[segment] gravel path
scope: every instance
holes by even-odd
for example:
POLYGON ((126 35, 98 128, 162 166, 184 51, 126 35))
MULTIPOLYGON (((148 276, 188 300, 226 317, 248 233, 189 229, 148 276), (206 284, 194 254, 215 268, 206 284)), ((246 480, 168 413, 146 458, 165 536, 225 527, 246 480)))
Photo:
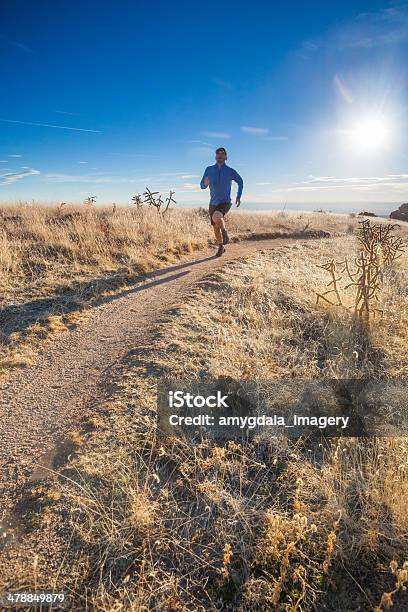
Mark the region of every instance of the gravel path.
MULTIPOLYGON (((165 311, 181 302, 183 297, 199 279, 228 262, 258 250, 266 250, 289 244, 291 240, 276 239, 244 242, 229 245, 223 258, 215 258, 212 251, 202 252, 195 259, 149 274, 140 282, 123 290, 92 310, 88 318, 74 329, 64 332, 54 341, 45 345, 33 364, 21 370, 16 370, 6 379, 0 382, 0 498, 3 502, 3 513, 11 501, 16 502, 23 486, 44 461, 44 457, 58 445, 66 432, 73 429, 88 399, 102 397, 104 383, 109 377, 109 371, 123 356, 142 340, 147 341, 152 325, 165 311)), ((0 533, 2 515, 0 511, 0 533)))

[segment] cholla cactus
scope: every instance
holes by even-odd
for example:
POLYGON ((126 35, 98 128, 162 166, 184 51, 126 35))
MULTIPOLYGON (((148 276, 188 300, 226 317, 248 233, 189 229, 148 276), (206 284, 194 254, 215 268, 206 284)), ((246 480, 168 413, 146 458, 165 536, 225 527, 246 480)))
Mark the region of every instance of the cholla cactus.
POLYGON ((168 197, 163 201, 162 195, 157 196, 159 192, 151 192, 149 188, 146 187, 146 191, 143 194, 146 203, 150 206, 155 207, 158 213, 162 215, 166 213, 172 203, 176 203, 173 197, 175 192, 171 191, 168 197), (162 210, 162 206, 165 204, 164 210, 162 210))
POLYGON ((148 206, 153 206, 157 208, 155 196, 160 192, 151 192, 149 188, 146 187, 146 191, 143 194, 144 198, 144 202, 148 204, 148 206))
POLYGON ((139 194, 135 194, 131 199, 137 209, 142 208, 143 204, 141 195, 139 194))
POLYGON ((172 203, 176 204, 176 202, 173 197, 174 193, 175 193, 174 191, 170 191, 169 196, 166 198, 165 203, 166 201, 166 206, 163 212, 163 214, 165 214, 169 208, 171 204, 172 203))
POLYGON ((329 261, 322 265, 318 266, 328 272, 331 279, 327 285, 327 290, 322 293, 317 293, 317 303, 322 300, 333 306, 349 307, 344 305, 342 298, 342 292, 354 288, 354 312, 357 318, 368 323, 371 315, 382 311, 374 307, 375 302, 379 301, 378 295, 383 277, 383 268, 401 256, 404 250, 404 246, 401 238, 397 237, 391 233, 397 225, 372 225, 369 220, 362 220, 360 224, 358 236, 362 249, 358 257, 355 257, 351 265, 346 256, 342 262, 329 261), (338 284, 343 280, 344 274, 349 283, 342 287, 338 284), (328 296, 334 297, 336 301, 332 301, 328 296))
POLYGON ((402 255, 403 249, 403 243, 402 238, 396 236, 391 233, 400 226, 396 224, 371 224, 369 220, 363 220, 359 222, 360 225, 359 230, 358 239, 363 248, 366 253, 371 254, 375 253, 380 265, 386 265, 391 263, 402 255))
POLYGON ((91 207, 95 204, 97 197, 98 196, 88 196, 84 201, 84 205, 91 207))

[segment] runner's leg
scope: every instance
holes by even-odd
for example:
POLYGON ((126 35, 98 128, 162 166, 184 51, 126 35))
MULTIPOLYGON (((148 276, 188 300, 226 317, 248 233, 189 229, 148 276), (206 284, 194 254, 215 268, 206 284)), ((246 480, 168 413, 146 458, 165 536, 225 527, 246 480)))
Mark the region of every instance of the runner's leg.
POLYGON ((222 245, 223 244, 223 240, 222 229, 225 228, 223 217, 223 214, 219 211, 216 210, 212 215, 212 217, 211 217, 214 230, 215 237, 218 245, 222 245))
POLYGON ((209 207, 209 213, 210 221, 214 231, 215 237, 217 244, 219 244, 219 230, 216 222, 213 218, 214 213, 216 209, 216 206, 210 204, 209 207))
POLYGON ((225 216, 229 211, 231 207, 231 203, 226 203, 221 205, 219 209, 222 213, 223 216, 221 222, 221 230, 223 242, 223 246, 229 243, 229 238, 225 222, 225 216))

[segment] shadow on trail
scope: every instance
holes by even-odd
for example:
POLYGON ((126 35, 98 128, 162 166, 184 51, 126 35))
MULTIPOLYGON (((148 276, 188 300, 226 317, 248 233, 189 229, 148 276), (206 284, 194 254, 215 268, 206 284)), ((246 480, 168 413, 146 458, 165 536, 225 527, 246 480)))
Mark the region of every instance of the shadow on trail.
POLYGON ((162 269, 140 275, 135 278, 130 277, 127 272, 110 275, 82 282, 75 282, 67 286, 59 288, 57 293, 50 297, 36 299, 20 304, 11 304, 0 309, 0 339, 4 344, 8 344, 12 333, 26 331, 32 324, 44 322, 51 315, 66 315, 76 311, 94 307, 111 302, 126 295, 146 290, 158 285, 168 283, 188 274, 189 270, 184 269, 212 260, 216 257, 213 255, 195 260, 170 266, 162 269), (124 289, 112 295, 100 296, 101 291, 112 291, 119 288, 125 284, 124 289), (178 272, 163 279, 159 278, 172 272, 178 272), (151 282, 144 282, 150 279, 158 279, 151 282))

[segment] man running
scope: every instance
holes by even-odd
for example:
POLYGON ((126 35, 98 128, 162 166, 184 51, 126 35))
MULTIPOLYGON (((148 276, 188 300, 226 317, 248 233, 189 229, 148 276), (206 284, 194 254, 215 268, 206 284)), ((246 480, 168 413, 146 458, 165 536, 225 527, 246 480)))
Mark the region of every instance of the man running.
POLYGON ((216 164, 206 168, 202 179, 200 185, 203 190, 210 186, 210 196, 209 213, 215 236, 218 246, 218 250, 215 256, 221 256, 225 251, 225 245, 229 242, 229 238, 224 221, 224 217, 231 208, 231 180, 235 181, 238 185, 238 189, 236 199, 236 204, 239 208, 243 186, 243 180, 239 174, 232 168, 226 165, 227 153, 225 147, 221 147, 216 150, 215 154, 216 164))

